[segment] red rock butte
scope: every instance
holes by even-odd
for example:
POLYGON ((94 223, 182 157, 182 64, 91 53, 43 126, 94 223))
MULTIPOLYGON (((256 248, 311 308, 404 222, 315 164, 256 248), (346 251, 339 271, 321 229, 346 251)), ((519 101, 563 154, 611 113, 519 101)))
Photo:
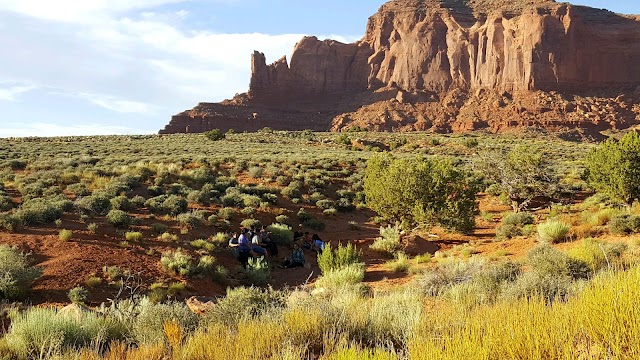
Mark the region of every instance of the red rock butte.
POLYGON ((296 46, 289 62, 285 57, 267 66, 264 54, 255 51, 252 57, 252 71, 249 91, 219 103, 201 103, 193 109, 176 115, 160 133, 197 133, 216 128, 222 130, 253 131, 266 127, 278 130, 296 130, 339 131, 356 126, 377 131, 413 131, 462 132, 483 129, 493 132, 526 127, 538 127, 555 131, 572 129, 591 134, 605 130, 627 128, 640 123, 640 16, 622 15, 603 10, 546 0, 394 0, 385 4, 369 19, 365 35, 361 40, 351 44, 305 36, 296 46))

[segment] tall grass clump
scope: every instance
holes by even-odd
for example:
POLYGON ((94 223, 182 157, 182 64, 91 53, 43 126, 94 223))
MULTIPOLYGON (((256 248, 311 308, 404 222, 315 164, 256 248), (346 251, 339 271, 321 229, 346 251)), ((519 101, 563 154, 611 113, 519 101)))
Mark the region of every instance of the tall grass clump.
POLYGON ((409 356, 412 360, 444 359, 634 359, 640 355, 636 340, 640 334, 640 313, 636 306, 640 298, 640 289, 636 286, 640 278, 640 269, 634 268, 623 272, 606 272, 596 278, 583 290, 565 303, 556 303, 551 306, 543 299, 534 297, 502 302, 490 307, 480 307, 463 314, 451 308, 439 308, 437 316, 423 318, 416 331, 408 342, 409 356))
POLYGON ((197 316, 182 303, 174 302, 163 304, 154 304, 148 301, 143 301, 140 306, 140 313, 135 319, 132 329, 133 335, 137 343, 147 345, 152 344, 165 343, 166 339, 164 332, 164 324, 171 322, 176 322, 187 335, 197 328, 199 320, 197 316))
POLYGON ((620 263, 621 257, 627 247, 626 244, 620 243, 608 243, 590 238, 586 238, 579 245, 569 250, 568 254, 573 258, 583 261, 587 264, 593 273, 594 273, 607 268, 612 269, 621 265, 620 263))
POLYGON ((353 244, 349 243, 344 247, 341 243, 334 251, 329 244, 318 257, 318 264, 323 274, 327 273, 329 271, 339 269, 349 265, 362 263, 362 251, 357 249, 353 244))
POLYGON ((129 335, 126 324, 112 317, 107 317, 89 313, 84 313, 79 315, 63 314, 53 309, 37 308, 32 308, 12 318, 12 326, 5 338, 8 347, 19 357, 25 359, 45 359, 60 354, 65 350, 86 347, 100 348, 112 341, 124 341, 129 335))
POLYGON ((541 298, 551 302, 555 300, 565 300, 571 295, 575 293, 576 287, 576 281, 583 281, 589 278, 592 274, 591 270, 586 262, 582 260, 573 258, 566 254, 548 245, 542 245, 530 251, 527 256, 526 263, 530 270, 521 275, 512 285, 505 289, 505 298, 541 298))
POLYGON ((262 286, 267 284, 270 278, 271 274, 271 270, 267 261, 262 257, 258 258, 250 258, 247 264, 247 266, 244 272, 248 282, 252 285, 262 286))
POLYGON ((571 229, 570 225, 564 222, 557 220, 550 220, 537 226, 539 240, 543 243, 553 244, 565 241, 571 229))
POLYGON ((379 231, 381 236, 375 239, 374 243, 370 245, 370 248, 375 251, 388 255, 392 255, 396 252, 401 249, 402 246, 400 241, 401 235, 401 231, 398 226, 390 226, 385 227, 381 227, 379 231))
POLYGON ((315 284, 316 288, 321 288, 329 290, 334 290, 356 285, 360 284, 364 280, 365 270, 363 264, 355 263, 343 267, 332 269, 326 272, 323 272, 322 276, 318 278, 315 284))

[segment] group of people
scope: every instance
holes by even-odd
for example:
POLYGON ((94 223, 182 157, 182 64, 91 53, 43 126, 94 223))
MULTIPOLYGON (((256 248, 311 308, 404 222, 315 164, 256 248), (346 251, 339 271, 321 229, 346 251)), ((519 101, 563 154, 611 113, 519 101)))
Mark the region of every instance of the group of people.
MULTIPOLYGON (((271 238, 271 234, 264 226, 259 230, 255 228, 243 228, 238 232, 233 233, 232 237, 229 241, 229 246, 243 266, 246 267, 250 258, 266 257, 277 257, 279 253, 278 246, 271 238)), ((304 250, 314 251, 321 254, 327 244, 316 234, 311 235, 307 232, 296 231, 294 234, 294 240, 291 255, 285 259, 280 267, 285 268, 305 267, 305 257, 304 250)))

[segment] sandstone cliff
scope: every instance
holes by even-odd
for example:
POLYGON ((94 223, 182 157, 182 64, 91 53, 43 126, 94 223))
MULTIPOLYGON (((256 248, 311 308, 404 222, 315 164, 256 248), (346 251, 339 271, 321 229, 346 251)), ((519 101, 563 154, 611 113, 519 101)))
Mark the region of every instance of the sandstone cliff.
POLYGON ((268 66, 262 53, 255 52, 252 57, 252 76, 248 93, 219 104, 202 104, 192 110, 175 116, 163 132, 199 132, 214 128, 244 130, 254 130, 267 126, 277 129, 306 129, 338 131, 355 125, 375 130, 398 130, 467 131, 486 128, 492 131, 500 131, 514 127, 537 126, 553 129, 578 128, 593 132, 636 124, 640 119, 640 18, 548 0, 394 0, 385 4, 369 20, 365 35, 361 41, 351 45, 307 36, 296 45, 290 63, 284 58, 268 66))

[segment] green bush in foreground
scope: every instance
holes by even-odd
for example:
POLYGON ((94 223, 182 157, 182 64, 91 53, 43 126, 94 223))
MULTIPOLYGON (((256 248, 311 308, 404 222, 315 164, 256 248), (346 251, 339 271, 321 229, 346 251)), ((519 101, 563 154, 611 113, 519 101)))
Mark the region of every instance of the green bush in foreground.
POLYGON ((376 238, 373 244, 370 245, 370 248, 375 251, 387 254, 388 255, 392 255, 396 252, 401 249, 402 245, 400 241, 401 233, 400 229, 397 227, 388 226, 386 227, 380 227, 380 237, 376 238))
POLYGON ((438 160, 422 159, 395 159, 387 155, 375 156, 368 161, 365 176, 364 188, 366 196, 367 205, 389 221, 400 221, 408 225, 418 224, 425 225, 432 225, 439 224, 446 228, 462 232, 471 232, 475 225, 475 215, 477 211, 477 205, 476 198, 477 188, 467 173, 454 167, 450 162, 438 160))
POLYGON ((77 349, 83 347, 101 348, 112 341, 123 341, 129 334, 126 325, 115 318, 91 314, 82 314, 79 319, 75 315, 67 314, 58 314, 54 309, 32 308, 25 312, 12 318, 12 326, 10 332, 5 338, 8 347, 12 352, 25 359, 45 359, 69 349, 77 349))
POLYGON ((12 247, 5 245, 0 245, 0 299, 14 300, 23 297, 27 292, 32 282, 39 278, 42 274, 42 270, 38 268, 30 266, 30 262, 27 255, 12 247))
POLYGON ((626 134, 618 141, 612 138, 602 143, 596 148, 589 153, 585 160, 585 166, 588 172, 588 178, 590 185, 598 191, 606 194, 614 198, 621 200, 630 205, 636 200, 640 199, 640 135, 635 131, 631 131, 626 134))
POLYGON ((330 271, 346 267, 352 264, 357 264, 362 263, 362 251, 357 249, 353 244, 349 243, 345 246, 339 245, 334 251, 329 244, 322 253, 323 254, 318 255, 318 264, 323 274, 324 274, 330 271))

